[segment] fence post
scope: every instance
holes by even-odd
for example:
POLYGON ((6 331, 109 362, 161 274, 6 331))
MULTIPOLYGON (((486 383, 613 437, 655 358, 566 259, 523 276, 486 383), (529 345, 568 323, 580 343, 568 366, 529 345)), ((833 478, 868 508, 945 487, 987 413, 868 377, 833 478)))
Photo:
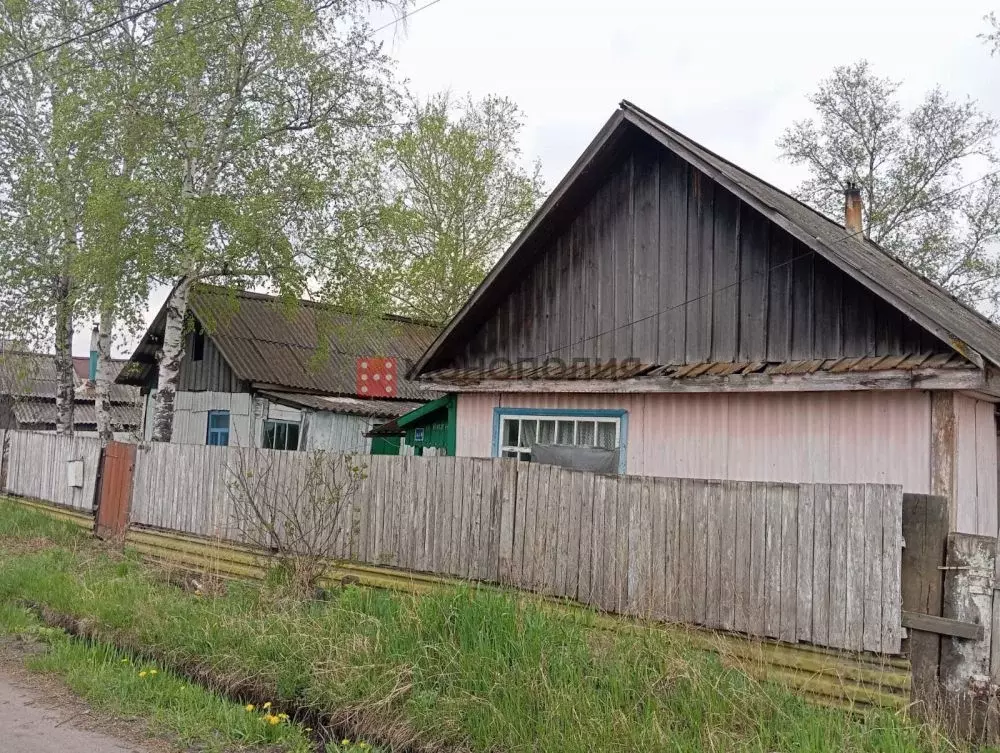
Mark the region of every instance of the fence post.
POLYGON ((997 538, 954 533, 949 533, 946 569, 943 617, 983 626, 980 640, 944 636, 941 646, 940 680, 946 723, 960 738, 978 741, 986 737, 991 702, 990 659, 994 575, 996 564, 997 538))
MULTIPOLYGON (((901 573, 902 607, 904 611, 941 617, 944 591, 944 571, 949 523, 949 505, 946 497, 904 493, 902 514, 903 548, 901 573)), ((938 694, 938 671, 940 660, 941 639, 939 634, 910 628, 908 640, 912 674, 911 697, 913 713, 925 718, 933 714, 938 694)))

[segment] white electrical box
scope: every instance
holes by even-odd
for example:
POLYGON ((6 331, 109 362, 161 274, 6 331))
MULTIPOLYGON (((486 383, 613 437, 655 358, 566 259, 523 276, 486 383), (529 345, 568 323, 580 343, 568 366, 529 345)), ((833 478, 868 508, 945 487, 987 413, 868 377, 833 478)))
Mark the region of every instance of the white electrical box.
POLYGON ((82 488, 84 483, 84 461, 81 459, 72 459, 67 461, 67 478, 69 487, 82 488))

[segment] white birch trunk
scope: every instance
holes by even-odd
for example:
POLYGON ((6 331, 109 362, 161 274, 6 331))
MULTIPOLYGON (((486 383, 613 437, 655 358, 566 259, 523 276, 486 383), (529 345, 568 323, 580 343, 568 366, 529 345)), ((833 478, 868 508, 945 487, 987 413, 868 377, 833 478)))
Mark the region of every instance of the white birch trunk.
POLYGON ((113 439, 113 430, 111 418, 110 387, 110 379, 112 371, 111 362, 111 346, 113 319, 111 312, 105 311, 101 313, 96 340, 97 362, 95 381, 95 406, 97 430, 99 439, 105 444, 113 439))
POLYGON ((74 432, 75 380, 72 358, 73 320, 70 298, 70 284, 67 277, 61 277, 56 285, 55 320, 55 364, 57 375, 56 396, 56 433, 60 435, 72 436, 74 432))
POLYGON ((176 286, 166 305, 164 337, 158 368, 158 380, 152 431, 152 442, 170 442, 172 437, 175 397, 179 380, 179 373, 184 354, 183 328, 191 285, 193 281, 190 277, 184 277, 176 286))

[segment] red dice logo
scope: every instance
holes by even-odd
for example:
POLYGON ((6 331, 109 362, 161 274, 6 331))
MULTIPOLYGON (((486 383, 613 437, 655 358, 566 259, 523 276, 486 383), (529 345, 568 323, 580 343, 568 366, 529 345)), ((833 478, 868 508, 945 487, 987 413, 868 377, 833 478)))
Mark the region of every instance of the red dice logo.
POLYGON ((395 397, 397 393, 397 364, 395 358, 367 357, 357 358, 356 369, 356 393, 362 397, 395 397))

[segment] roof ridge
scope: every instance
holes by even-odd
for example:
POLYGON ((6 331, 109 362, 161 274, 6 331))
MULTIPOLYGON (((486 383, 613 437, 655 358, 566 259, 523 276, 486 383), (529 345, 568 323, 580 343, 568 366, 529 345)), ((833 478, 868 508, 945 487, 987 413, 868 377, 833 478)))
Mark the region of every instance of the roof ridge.
MULTIPOLYGON (((357 317, 371 316, 372 318, 384 321, 392 321, 439 329, 442 324, 409 316, 388 313, 376 314, 360 311, 353 311, 348 308, 335 304, 303 298, 296 298, 296 302, 310 308, 326 310, 357 317)), ((192 292, 197 291, 205 291, 211 294, 233 295, 238 298, 253 300, 281 302, 282 298, 277 295, 204 283, 198 283, 192 292)))

